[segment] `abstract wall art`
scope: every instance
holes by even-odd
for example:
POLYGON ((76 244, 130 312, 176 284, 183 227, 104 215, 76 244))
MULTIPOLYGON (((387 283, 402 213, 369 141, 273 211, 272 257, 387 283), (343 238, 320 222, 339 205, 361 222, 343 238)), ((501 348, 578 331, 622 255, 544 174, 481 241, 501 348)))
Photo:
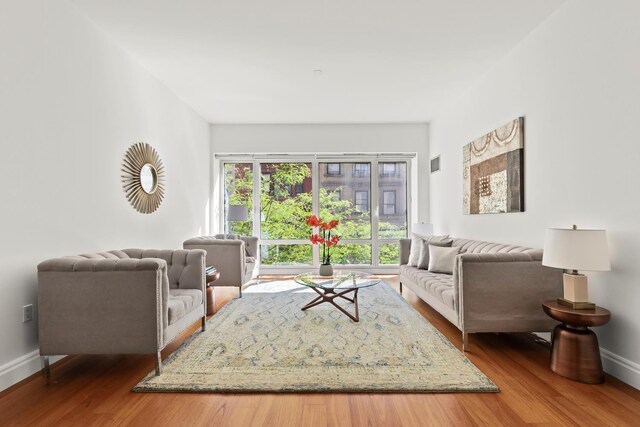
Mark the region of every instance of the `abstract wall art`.
POLYGON ((481 214, 519 212, 524 212, 524 117, 520 117, 471 142, 463 147, 463 214, 481 214))

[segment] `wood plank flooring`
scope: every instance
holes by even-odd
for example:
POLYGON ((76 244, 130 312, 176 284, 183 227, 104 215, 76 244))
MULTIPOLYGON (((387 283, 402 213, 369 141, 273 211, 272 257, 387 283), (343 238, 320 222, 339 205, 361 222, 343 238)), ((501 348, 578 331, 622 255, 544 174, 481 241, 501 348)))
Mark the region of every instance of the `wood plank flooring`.
MULTIPOLYGON (((608 375, 604 385, 585 385, 562 378, 548 369, 549 349, 526 334, 479 334, 470 336, 470 360, 500 387, 501 392, 494 394, 175 394, 132 393, 130 389, 154 367, 154 355, 70 356, 53 366, 51 384, 47 386, 39 375, 34 375, 0 394, 0 426, 97 426, 124 425, 147 426, 462 426, 513 426, 526 425, 549 426, 640 426, 640 392, 608 375)), ((441 316, 405 288, 403 297, 460 349, 460 332, 441 316)), ((218 309, 238 292, 233 288, 218 288, 216 292, 216 305, 218 309)), ((178 347, 180 340, 162 352, 164 358, 178 347)), ((386 277, 386 282, 398 289, 397 276, 386 277)))

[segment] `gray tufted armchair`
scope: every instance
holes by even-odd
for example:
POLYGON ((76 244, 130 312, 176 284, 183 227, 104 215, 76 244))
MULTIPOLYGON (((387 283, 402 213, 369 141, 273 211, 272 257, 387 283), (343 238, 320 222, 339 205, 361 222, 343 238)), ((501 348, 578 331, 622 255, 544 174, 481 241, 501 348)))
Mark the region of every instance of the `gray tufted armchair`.
POLYGON ((204 273, 205 261, 205 252, 201 250, 157 250, 125 249, 51 259, 38 264, 38 314, 40 353, 43 357, 45 377, 50 378, 49 355, 92 354, 156 353, 157 357, 156 373, 161 374, 161 350, 192 324, 201 318, 203 331, 206 318, 206 297, 204 273))
POLYGON ((233 286, 239 288, 239 296, 242 297, 242 288, 257 276, 259 239, 257 237, 243 236, 232 234, 218 234, 213 236, 201 236, 188 239, 183 244, 183 249, 201 249, 206 251, 206 264, 215 266, 220 273, 220 278, 214 282, 214 286, 233 286))

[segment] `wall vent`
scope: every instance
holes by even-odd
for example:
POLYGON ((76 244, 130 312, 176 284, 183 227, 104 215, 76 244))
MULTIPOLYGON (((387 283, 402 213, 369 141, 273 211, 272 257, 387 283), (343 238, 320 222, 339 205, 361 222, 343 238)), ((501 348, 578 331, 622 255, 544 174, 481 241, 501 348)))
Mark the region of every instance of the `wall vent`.
POLYGON ((438 155, 430 160, 430 172, 433 173, 439 171, 440 171, 440 155, 438 155))

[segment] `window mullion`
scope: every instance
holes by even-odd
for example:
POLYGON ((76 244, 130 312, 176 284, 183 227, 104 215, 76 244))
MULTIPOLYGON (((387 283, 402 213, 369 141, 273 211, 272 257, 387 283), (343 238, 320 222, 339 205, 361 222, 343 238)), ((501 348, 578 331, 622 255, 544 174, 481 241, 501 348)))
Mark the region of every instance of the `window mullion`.
POLYGON ((226 182, 225 169, 225 165, 224 161, 220 161, 220 181, 222 188, 219 194, 219 202, 220 204, 218 209, 219 213, 219 225, 218 232, 224 233, 226 229, 225 203, 225 192, 226 182))
MULTIPOLYGON (((312 162, 312 211, 314 215, 319 216, 320 207, 319 204, 319 178, 320 174, 319 169, 319 161, 314 158, 312 162)), ((312 245, 312 268, 318 268, 320 263, 319 260, 319 249, 318 245, 312 245)))
POLYGON ((379 263, 379 245, 378 241, 379 233, 379 193, 378 189, 379 185, 379 177, 378 160, 372 160, 370 174, 371 178, 370 183, 371 187, 370 191, 371 197, 371 223, 372 231, 371 229, 372 245, 372 267, 378 267, 379 263))
MULTIPOLYGON (((261 234, 261 190, 260 186, 261 180, 261 175, 260 162, 254 160, 253 165, 253 235, 258 237, 260 240, 261 234)), ((260 259, 260 254, 258 254, 258 259, 260 259)))

